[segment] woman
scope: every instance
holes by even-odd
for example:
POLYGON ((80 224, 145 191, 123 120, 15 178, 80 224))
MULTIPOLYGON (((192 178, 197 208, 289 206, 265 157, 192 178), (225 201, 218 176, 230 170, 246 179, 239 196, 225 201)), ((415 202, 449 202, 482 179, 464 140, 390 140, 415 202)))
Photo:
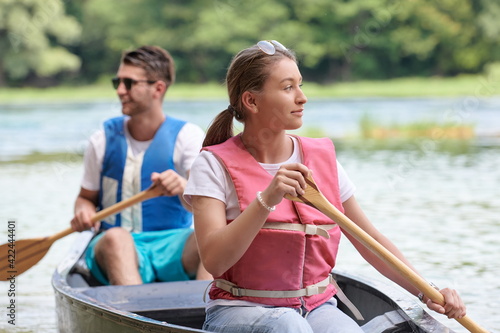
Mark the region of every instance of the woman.
MULTIPOLYGON (((334 266, 340 237, 340 229, 325 216, 309 206, 283 199, 286 194, 294 196, 303 194, 306 187, 304 177, 313 173, 315 181, 327 199, 352 220, 404 262, 409 264, 397 248, 375 228, 362 211, 353 195, 354 187, 336 160, 334 147, 329 139, 310 139, 288 135, 286 131, 301 128, 304 105, 308 100, 301 89, 302 79, 295 57, 292 52, 276 41, 261 41, 256 45, 238 53, 231 63, 226 79, 230 101, 228 108, 220 113, 208 130, 203 151, 194 163, 184 196, 193 207, 196 236, 202 261, 206 268, 216 279, 209 293, 210 297, 204 329, 219 332, 363 332, 357 324, 337 308, 336 298, 337 288, 330 282, 329 275, 334 266), (244 124, 243 133, 234 137, 232 133, 233 117, 244 124)), ((345 234, 365 259, 377 269, 414 295, 420 292, 352 237, 345 234)), ((423 297, 429 308, 453 318, 465 316, 465 306, 455 290, 442 289, 446 303, 443 307, 423 297)))

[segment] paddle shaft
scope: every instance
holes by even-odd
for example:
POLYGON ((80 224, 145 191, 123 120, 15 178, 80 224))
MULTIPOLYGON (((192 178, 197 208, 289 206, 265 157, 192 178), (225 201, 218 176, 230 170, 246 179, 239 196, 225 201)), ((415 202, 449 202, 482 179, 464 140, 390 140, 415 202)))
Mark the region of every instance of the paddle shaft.
MULTIPOLYGON (((444 299, 443 295, 393 254, 342 213, 323 196, 318 190, 319 195, 312 198, 306 197, 307 203, 312 205, 334 221, 346 232, 355 238, 387 264, 397 271, 409 282, 434 302, 444 305, 444 299)), ((471 332, 476 333, 485 333, 489 332, 480 326, 467 316, 461 318, 455 318, 459 323, 471 332)))
MULTIPOLYGON (((117 213, 124 209, 134 205, 145 200, 156 197, 161 195, 161 189, 157 185, 152 185, 151 187, 129 198, 97 212, 91 219, 94 224, 97 222, 102 220, 107 217, 117 213)), ((49 237, 48 240, 52 243, 74 232, 73 228, 69 228, 64 230, 49 237)))
MULTIPOLYGON (((16 240, 12 242, 0 245, 0 281, 6 281, 12 279, 21 274, 35 265, 45 256, 51 246, 55 241, 68 235, 75 231, 71 228, 69 228, 49 237, 44 237, 32 239, 16 240)), ((113 205, 96 213, 90 220, 94 223, 99 221, 128 207, 147 199, 159 196, 162 194, 158 186, 154 185, 147 189, 127 199, 113 205)))

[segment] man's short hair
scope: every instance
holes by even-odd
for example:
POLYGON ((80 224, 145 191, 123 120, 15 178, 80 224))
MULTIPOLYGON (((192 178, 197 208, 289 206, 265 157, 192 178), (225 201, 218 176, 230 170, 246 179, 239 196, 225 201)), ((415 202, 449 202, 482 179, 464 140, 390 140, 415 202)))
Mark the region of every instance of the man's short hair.
POLYGON ((168 88, 175 80, 175 68, 174 61, 169 52, 157 46, 143 46, 135 50, 124 52, 121 62, 126 65, 136 66, 142 68, 146 71, 147 79, 150 80, 160 80, 165 82, 168 88))

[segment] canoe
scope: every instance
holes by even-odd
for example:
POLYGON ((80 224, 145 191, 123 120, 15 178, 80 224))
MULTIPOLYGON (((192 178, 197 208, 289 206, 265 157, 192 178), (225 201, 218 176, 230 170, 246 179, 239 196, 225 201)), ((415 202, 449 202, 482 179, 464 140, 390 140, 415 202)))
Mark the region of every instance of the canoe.
MULTIPOLYGON (((207 332, 201 329, 205 316, 203 296, 210 281, 162 282, 131 286, 103 286, 96 284, 82 263, 81 256, 93 235, 90 231, 79 234, 74 246, 66 257, 57 267, 52 278, 52 284, 55 292, 57 317, 59 331, 63 333, 94 332, 108 333, 113 332, 127 333, 132 332, 207 332)), ((358 308, 365 319, 358 322, 365 332, 376 333, 414 332, 418 333, 435 332, 454 332, 429 314, 413 296, 387 283, 334 270, 333 274, 339 285, 347 296, 358 308)), ((339 307, 351 316, 351 313, 339 301, 339 307)))

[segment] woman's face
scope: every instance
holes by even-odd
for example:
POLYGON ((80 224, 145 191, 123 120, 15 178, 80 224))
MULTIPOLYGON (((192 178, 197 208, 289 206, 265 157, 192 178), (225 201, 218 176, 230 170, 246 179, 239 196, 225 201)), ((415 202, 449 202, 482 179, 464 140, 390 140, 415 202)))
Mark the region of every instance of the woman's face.
POLYGON ((296 63, 287 57, 274 64, 270 70, 270 74, 264 84, 262 91, 255 94, 255 104, 258 112, 255 115, 258 119, 260 126, 268 128, 273 131, 290 130, 296 129, 302 127, 302 117, 305 103, 307 102, 307 98, 304 94, 301 88, 302 82, 302 77, 296 63))

